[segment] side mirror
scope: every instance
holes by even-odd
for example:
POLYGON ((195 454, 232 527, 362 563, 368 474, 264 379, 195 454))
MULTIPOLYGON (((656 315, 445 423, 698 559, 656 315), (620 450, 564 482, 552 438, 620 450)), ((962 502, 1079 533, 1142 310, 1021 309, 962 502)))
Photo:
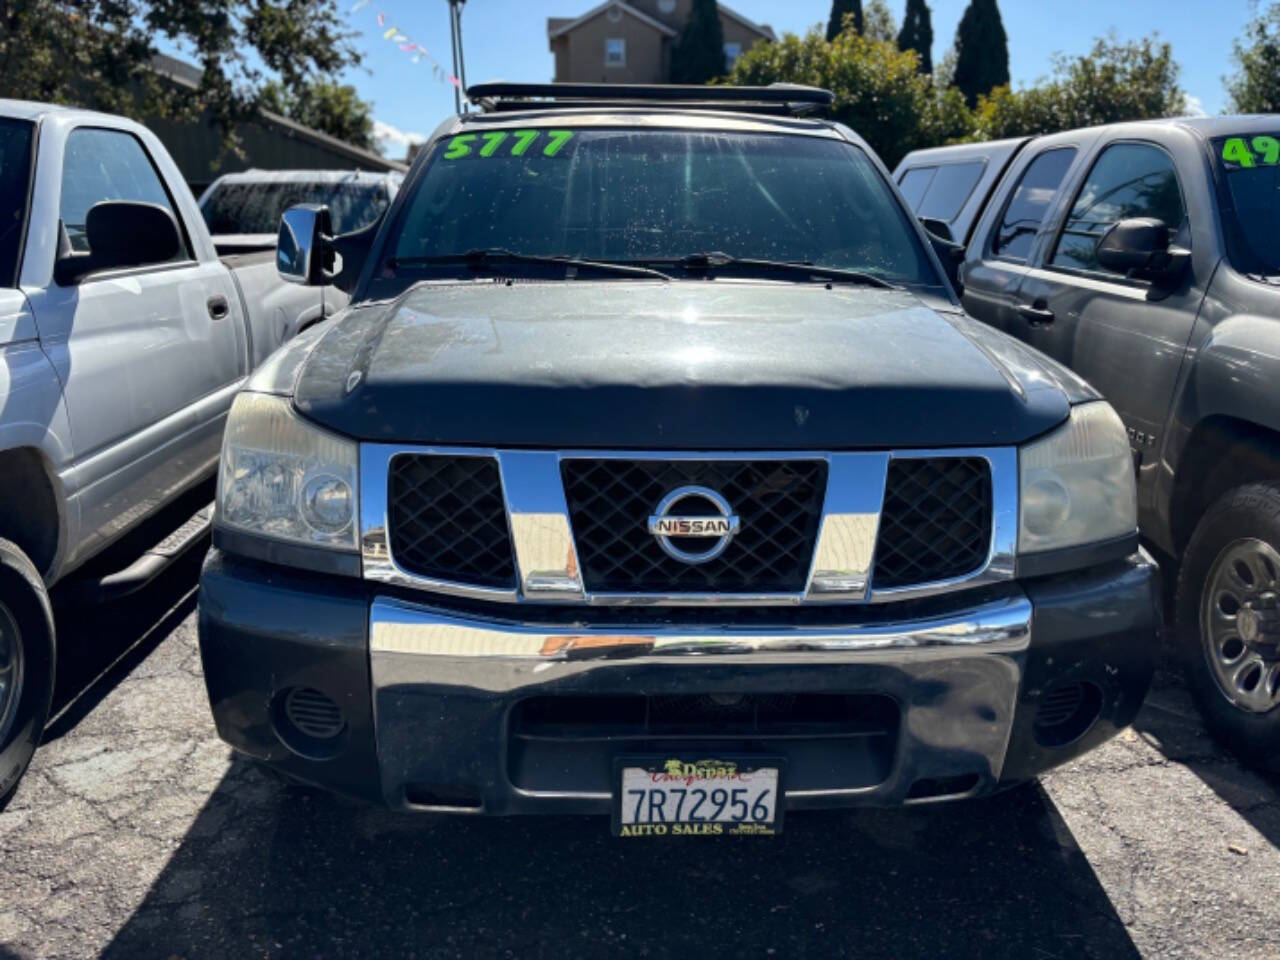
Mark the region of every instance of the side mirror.
POLYGON ((299 204, 287 209, 282 216, 277 245, 277 270, 283 280, 303 285, 316 286, 330 284, 334 261, 334 252, 330 212, 327 206, 316 204, 299 204))
POLYGON ((931 218, 921 217, 920 222, 925 229, 930 243, 938 257, 948 278, 957 294, 963 294, 963 284, 959 268, 965 259, 965 246, 954 241, 949 227, 945 222, 931 218))
POLYGON ((335 269, 329 282, 339 289, 349 294, 353 292, 364 265, 373 246, 374 239, 386 213, 385 209, 372 223, 361 229, 336 236, 332 240, 332 246, 337 255, 335 269))
POLYGON ((919 221, 926 231, 933 235, 949 241, 955 241, 949 226, 945 221, 930 217, 918 217, 919 221))
POLYGON ((84 233, 89 249, 87 253, 75 253, 68 243, 60 243, 59 255, 55 263, 55 281, 61 285, 72 285, 90 273, 102 270, 166 263, 176 258, 184 248, 181 233, 173 214, 166 208, 155 204, 125 201, 103 201, 93 205, 87 212, 84 233))
POLYGON ((1104 268, 1134 279, 1146 280, 1161 286, 1171 285, 1178 280, 1190 262, 1190 251, 1169 243, 1169 228, 1163 221, 1155 218, 1132 218, 1117 222, 1106 231, 1099 241, 1096 252, 1097 262, 1104 268))

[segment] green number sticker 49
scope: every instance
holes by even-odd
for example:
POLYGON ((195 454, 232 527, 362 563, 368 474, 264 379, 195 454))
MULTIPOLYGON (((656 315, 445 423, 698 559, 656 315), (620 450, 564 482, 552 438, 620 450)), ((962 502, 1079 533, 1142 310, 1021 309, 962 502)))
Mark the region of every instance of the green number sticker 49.
POLYGON ((450 140, 443 155, 444 160, 456 160, 464 158, 489 158, 507 151, 513 157, 538 156, 550 158, 557 156, 574 135, 572 130, 522 130, 508 131, 502 130, 473 134, 460 134, 450 140), (530 150, 537 142, 543 139, 544 132, 546 142, 540 144, 541 149, 530 150))
POLYGON ((1241 137, 1228 138, 1222 143, 1221 152, 1222 160, 1226 163, 1245 168, 1252 168, 1258 165, 1271 166, 1280 164, 1280 138, 1264 135, 1249 138, 1241 137))

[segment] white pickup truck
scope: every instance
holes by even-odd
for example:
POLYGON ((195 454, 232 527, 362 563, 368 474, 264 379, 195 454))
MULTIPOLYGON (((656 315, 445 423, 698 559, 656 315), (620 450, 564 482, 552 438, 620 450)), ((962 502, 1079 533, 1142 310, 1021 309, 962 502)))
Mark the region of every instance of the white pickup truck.
MULTIPOLYGON (((119 117, 34 103, 0 100, 0 808, 11 794, 40 739, 50 704, 56 644, 46 589, 213 474, 230 401, 250 372, 282 342, 327 314, 324 289, 285 285, 277 276, 274 247, 220 259, 203 218, 171 157, 149 130, 119 117)), ((209 513, 203 510, 125 568, 82 584, 84 598, 119 596, 141 586, 205 532, 209 513)))

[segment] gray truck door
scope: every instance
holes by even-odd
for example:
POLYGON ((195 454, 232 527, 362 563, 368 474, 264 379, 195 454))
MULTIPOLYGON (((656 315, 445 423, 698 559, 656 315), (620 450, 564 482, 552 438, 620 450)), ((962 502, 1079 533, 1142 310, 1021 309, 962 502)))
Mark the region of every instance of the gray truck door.
MULTIPOLYGON (((216 455, 226 395, 242 377, 245 363, 236 326, 241 312, 230 275, 218 261, 196 261, 187 238, 184 251, 171 262, 93 275, 68 288, 51 283, 35 310, 43 346, 63 384, 76 456, 75 483, 85 538, 72 548, 76 554, 92 552, 208 470, 216 455)), ((61 183, 59 214, 74 248, 89 249, 82 230, 88 208, 102 200, 146 201, 165 206, 183 221, 142 143, 127 131, 83 126, 68 133, 61 183)))
POLYGON ((986 234, 975 235, 967 251, 963 275, 964 284, 963 305, 971 315, 1011 334, 1025 338, 1026 320, 1019 315, 1019 294, 1041 226, 1077 153, 1073 145, 1035 151, 1029 149, 1020 169, 1012 171, 1016 183, 994 219, 986 218, 978 228, 986 234))
POLYGON ((1192 247, 1186 200, 1171 154, 1155 143, 1126 140, 1108 143, 1097 156, 1075 195, 1055 241, 1044 246, 1043 266, 1028 272, 1019 296, 1023 327, 1019 336, 1081 374, 1113 404, 1128 429, 1137 465, 1155 467, 1157 444, 1203 291, 1190 271, 1175 291, 1153 291, 1149 285, 1105 270, 1096 261, 1098 239, 1118 220, 1134 217, 1157 217, 1170 226, 1172 242, 1192 247))

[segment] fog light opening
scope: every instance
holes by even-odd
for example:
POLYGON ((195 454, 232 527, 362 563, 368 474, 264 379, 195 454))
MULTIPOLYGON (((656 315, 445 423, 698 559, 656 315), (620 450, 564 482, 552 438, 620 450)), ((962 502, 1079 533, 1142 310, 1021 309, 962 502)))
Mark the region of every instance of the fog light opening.
POLYGON ((1044 691, 1034 723, 1034 733, 1038 744, 1049 747, 1063 747, 1083 737, 1092 727, 1100 715, 1102 707, 1102 692, 1096 684, 1086 681, 1068 681, 1053 684, 1044 691))
POLYGON ((274 731, 283 744, 294 752, 308 759, 329 759, 340 753, 347 739, 348 726, 340 708, 334 700, 315 688, 291 687, 277 693, 272 701, 271 714, 274 731))

